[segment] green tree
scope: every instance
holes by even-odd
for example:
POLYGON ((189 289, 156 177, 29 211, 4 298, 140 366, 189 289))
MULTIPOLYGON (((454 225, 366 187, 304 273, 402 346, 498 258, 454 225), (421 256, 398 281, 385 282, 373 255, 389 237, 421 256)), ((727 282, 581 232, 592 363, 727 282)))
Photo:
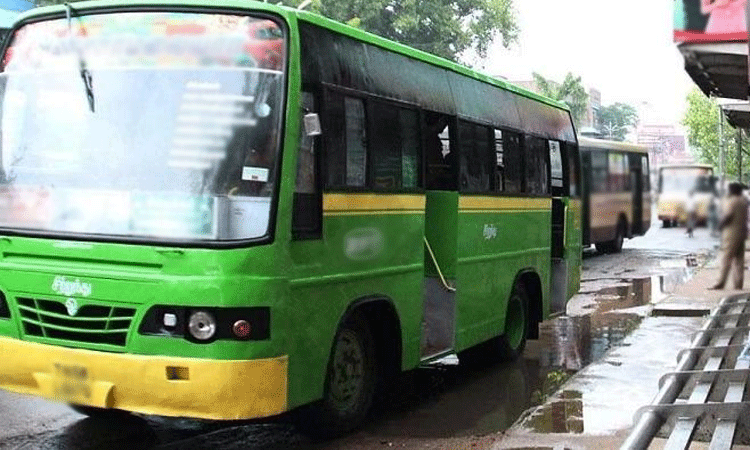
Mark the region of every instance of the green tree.
POLYGON ((619 141, 624 141, 629 128, 634 127, 638 121, 638 114, 636 110, 633 106, 623 103, 618 102, 608 106, 601 107, 598 112, 599 126, 599 132, 606 138, 619 141))
MULTIPOLYGON (((716 101, 704 95, 698 88, 694 88, 687 96, 688 107, 685 112, 682 124, 687 127, 689 145, 693 152, 693 156, 702 163, 712 164, 715 168, 719 166, 721 140, 720 139, 719 109, 716 101)), ((729 177, 737 176, 738 170, 736 154, 737 144, 737 131, 725 121, 724 128, 725 172, 729 177)), ((747 152, 750 147, 747 137, 743 135, 743 153, 747 152)))
POLYGON ((557 83, 547 79, 537 73, 533 73, 534 82, 539 93, 543 95, 565 103, 570 107, 573 120, 576 126, 579 127, 585 117, 588 99, 588 95, 582 83, 580 76, 576 77, 572 73, 568 73, 562 83, 557 83))
MULTIPOLYGON (((470 50, 485 58, 490 44, 498 37, 505 47, 516 41, 518 34, 518 26, 512 0, 331 0, 325 1, 313 0, 308 8, 329 18, 355 26, 364 30, 454 61, 458 60, 461 54, 470 50)), ((303 0, 283 0, 283 4, 296 7, 303 0)))

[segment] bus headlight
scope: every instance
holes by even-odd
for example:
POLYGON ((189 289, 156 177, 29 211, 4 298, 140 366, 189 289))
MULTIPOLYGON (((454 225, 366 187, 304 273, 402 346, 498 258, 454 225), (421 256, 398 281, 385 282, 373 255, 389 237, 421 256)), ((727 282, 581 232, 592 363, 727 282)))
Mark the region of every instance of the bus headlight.
POLYGON ((213 315, 205 311, 195 311, 190 315, 188 323, 188 330, 193 337, 198 340, 203 341, 211 339, 216 334, 216 320, 213 315))
MULTIPOLYGON (((183 338, 197 344, 209 344, 218 340, 262 341, 270 339, 270 328, 271 316, 270 307, 265 306, 243 307, 208 307, 198 306, 154 305, 148 309, 139 326, 139 335, 183 338)), ((2 318, 2 296, 0 291, 0 318, 2 318)))

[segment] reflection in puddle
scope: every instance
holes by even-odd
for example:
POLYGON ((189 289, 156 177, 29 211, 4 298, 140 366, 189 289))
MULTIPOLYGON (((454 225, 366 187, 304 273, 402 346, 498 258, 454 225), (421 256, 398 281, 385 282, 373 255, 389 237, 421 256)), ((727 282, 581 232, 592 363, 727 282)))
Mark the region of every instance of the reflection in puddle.
POLYGON ((539 373, 540 384, 532 395, 532 400, 545 406, 534 409, 523 421, 523 426, 538 432, 583 433, 584 427, 582 392, 567 390, 555 393, 575 372, 600 359, 612 348, 621 344, 625 337, 638 327, 646 313, 640 307, 662 300, 678 285, 684 283, 691 274, 686 271, 675 271, 667 275, 638 279, 622 280, 621 284, 601 289, 594 293, 590 303, 582 309, 586 314, 560 317, 540 324, 540 338, 538 349, 539 373))

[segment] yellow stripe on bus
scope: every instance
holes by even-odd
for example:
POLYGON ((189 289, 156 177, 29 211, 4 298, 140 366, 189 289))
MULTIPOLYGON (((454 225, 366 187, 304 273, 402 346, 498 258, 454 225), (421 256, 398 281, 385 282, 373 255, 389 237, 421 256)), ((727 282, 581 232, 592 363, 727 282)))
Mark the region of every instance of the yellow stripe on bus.
POLYGON ((323 194, 323 210, 325 215, 350 215, 373 214, 405 214, 424 213, 426 200, 424 194, 373 194, 344 193, 340 194, 323 194))
POLYGON ((459 210, 462 212, 492 212, 501 210, 507 211, 549 210, 551 207, 551 199, 547 198, 529 198, 507 197, 459 197, 459 210))

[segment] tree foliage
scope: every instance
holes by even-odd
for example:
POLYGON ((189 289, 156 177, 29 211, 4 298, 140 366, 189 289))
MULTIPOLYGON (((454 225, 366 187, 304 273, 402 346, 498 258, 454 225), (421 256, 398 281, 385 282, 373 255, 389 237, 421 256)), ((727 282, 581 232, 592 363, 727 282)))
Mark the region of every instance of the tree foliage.
MULTIPOLYGON (((507 47, 518 39, 518 27, 512 0, 343 0, 329 1, 313 0, 309 8, 329 18, 355 26, 367 31, 424 51, 455 61, 466 51, 472 50, 482 57, 486 56, 490 44, 498 38, 507 47)), ((283 0, 284 4, 296 7, 303 0, 283 0)))
MULTIPOLYGON (((698 88, 694 88, 687 96, 688 105, 682 123, 687 127, 688 135, 688 142, 695 158, 704 163, 711 164, 715 167, 719 167, 721 141, 720 136, 720 120, 718 103, 713 99, 706 97, 698 88)), ((737 131, 724 121, 725 172, 729 177, 738 175, 737 152, 737 131)), ((743 149, 745 153, 750 149, 747 136, 743 136, 743 149)), ((748 157, 744 156, 746 162, 748 157)))
POLYGON ((588 95, 582 83, 580 76, 575 77, 572 73, 568 73, 562 83, 557 83, 547 79, 537 73, 533 73, 534 82, 539 92, 543 95, 565 103, 570 107, 574 123, 579 127, 585 117, 588 99, 588 95))
POLYGON ((617 102, 611 105, 601 107, 598 113, 599 131, 605 138, 618 141, 624 141, 629 129, 637 124, 638 120, 638 115, 637 111, 633 106, 623 103, 617 102))

